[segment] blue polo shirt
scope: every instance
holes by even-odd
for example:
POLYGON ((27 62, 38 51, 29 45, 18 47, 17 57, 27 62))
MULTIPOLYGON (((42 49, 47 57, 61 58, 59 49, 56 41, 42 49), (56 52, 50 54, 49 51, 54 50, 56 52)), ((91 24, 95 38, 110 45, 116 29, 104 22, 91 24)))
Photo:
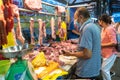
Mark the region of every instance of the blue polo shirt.
POLYGON ((90 59, 87 59, 79 58, 77 63, 76 70, 75 74, 80 77, 94 77, 99 75, 101 66, 101 43, 100 30, 97 25, 91 22, 91 19, 89 19, 85 22, 84 23, 81 27, 80 30, 80 32, 82 28, 82 31, 80 36, 79 45, 79 49, 82 50, 82 48, 86 48, 92 51, 92 55, 90 59))

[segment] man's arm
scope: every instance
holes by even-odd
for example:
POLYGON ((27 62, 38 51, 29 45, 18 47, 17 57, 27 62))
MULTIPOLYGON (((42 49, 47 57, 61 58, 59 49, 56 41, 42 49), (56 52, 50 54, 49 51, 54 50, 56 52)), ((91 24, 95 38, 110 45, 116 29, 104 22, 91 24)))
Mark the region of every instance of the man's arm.
POLYGON ((71 56, 75 56, 81 58, 87 59, 91 58, 92 54, 91 50, 90 50, 86 48, 85 47, 82 51, 74 52, 74 53, 66 51, 65 50, 65 54, 63 55, 71 56))
POLYGON ((78 31, 74 30, 71 31, 75 34, 80 35, 80 33, 78 31))

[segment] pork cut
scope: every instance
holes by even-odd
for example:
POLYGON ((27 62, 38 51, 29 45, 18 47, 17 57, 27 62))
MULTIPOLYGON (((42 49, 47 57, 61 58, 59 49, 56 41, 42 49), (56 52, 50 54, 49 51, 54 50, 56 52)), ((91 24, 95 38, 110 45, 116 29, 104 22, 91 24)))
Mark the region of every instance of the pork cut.
POLYGON ((38 19, 39 31, 39 33, 38 44, 42 45, 43 43, 43 39, 42 26, 43 22, 42 19, 38 19))
POLYGON ((12 11, 13 13, 13 17, 19 17, 19 10, 17 5, 13 4, 11 4, 12 11))
POLYGON ((46 27, 45 22, 43 22, 42 27, 43 36, 46 37, 46 27))
POLYGON ((6 28, 5 24, 6 26, 6 20, 5 22, 3 10, 4 6, 2 3, 2 1, 0 1, 1 2, 0 7, 0 46, 6 44, 7 44, 7 39, 6 28))
POLYGON ((51 35, 53 39, 56 39, 55 28, 55 21, 53 17, 51 19, 51 23, 50 21, 51 25, 51 35))
POLYGON ((65 12, 65 7, 61 6, 57 6, 56 8, 58 13, 62 13, 65 12))
POLYGON ((3 9, 4 13, 4 17, 6 21, 6 31, 8 35, 8 32, 11 32, 13 28, 14 22, 13 17, 13 13, 11 5, 12 4, 8 2, 10 1, 4 0, 3 0, 4 6, 4 11, 3 9))
POLYGON ((40 11, 42 9, 41 0, 24 0, 24 4, 26 8, 36 11, 40 11))
POLYGON ((16 37, 23 45, 25 41, 25 40, 22 34, 21 26, 20 19, 19 10, 17 5, 13 4, 11 4, 12 11, 13 13, 13 17, 17 19, 17 23, 16 32, 16 37))
POLYGON ((25 41, 25 40, 22 34, 21 26, 20 21, 20 19, 18 19, 16 30, 16 37, 23 45, 25 41))
POLYGON ((30 20, 30 28, 31 40, 31 44, 35 44, 34 37, 34 19, 32 17, 30 20))

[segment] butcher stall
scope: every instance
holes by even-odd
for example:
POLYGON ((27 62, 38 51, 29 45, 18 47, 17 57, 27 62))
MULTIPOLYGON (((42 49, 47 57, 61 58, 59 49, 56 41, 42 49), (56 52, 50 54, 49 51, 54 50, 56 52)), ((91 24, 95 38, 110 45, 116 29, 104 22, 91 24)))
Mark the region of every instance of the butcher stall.
POLYGON ((4 41, 0 43, 0 65, 0 80, 12 80, 10 79, 19 80, 37 80, 39 79, 46 80, 69 79, 71 76, 78 58, 74 56, 66 56, 64 55, 65 51, 69 51, 73 52, 77 51, 77 44, 73 41, 78 41, 76 40, 68 40, 67 37, 67 25, 66 21, 68 22, 67 8, 65 5, 61 4, 54 5, 40 0, 5 0, 0 0, 0 6, 4 7, 4 9, 0 9, 0 10, 3 15, 1 15, 0 19, 2 19, 3 23, 3 26, 7 28, 6 29, 3 34, 4 34, 4 37, 0 39, 4 41), (5 68, 2 70, 3 66, 5 68), (4 21, 5 21, 7 22, 5 24, 4 21))

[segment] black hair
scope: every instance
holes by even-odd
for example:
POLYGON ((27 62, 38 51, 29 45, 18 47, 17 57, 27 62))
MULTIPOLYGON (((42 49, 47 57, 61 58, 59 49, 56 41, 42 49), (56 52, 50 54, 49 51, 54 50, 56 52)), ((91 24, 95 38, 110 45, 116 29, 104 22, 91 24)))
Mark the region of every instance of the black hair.
POLYGON ((101 20, 108 24, 111 24, 112 22, 111 17, 110 16, 106 14, 102 14, 99 18, 99 20, 101 20))

